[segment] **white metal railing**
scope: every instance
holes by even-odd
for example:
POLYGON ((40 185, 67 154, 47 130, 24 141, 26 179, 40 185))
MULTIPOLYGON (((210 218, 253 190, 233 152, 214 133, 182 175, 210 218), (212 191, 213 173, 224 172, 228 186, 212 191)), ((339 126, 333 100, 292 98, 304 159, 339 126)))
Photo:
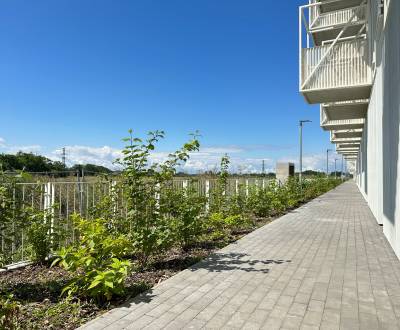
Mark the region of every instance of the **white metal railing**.
POLYGON ((320 14, 320 8, 318 4, 319 1, 317 0, 310 0, 310 5, 312 5, 313 6, 309 7, 309 27, 313 26, 315 22, 318 18, 320 14))
POLYGON ((359 99, 357 100, 348 100, 344 101, 330 102, 321 104, 322 107, 325 108, 335 106, 344 106, 363 105, 368 105, 369 103, 369 99, 359 99))
POLYGON ((339 42, 334 45, 328 45, 302 49, 301 84, 301 90, 320 89, 336 88, 360 85, 366 85, 371 83, 370 66, 369 67, 367 41, 364 39, 356 39, 354 40, 339 42))
POLYGON ((316 13, 315 10, 316 7, 310 7, 310 14, 309 29, 313 31, 317 29, 322 29, 339 25, 344 25, 350 20, 351 23, 364 22, 366 19, 366 5, 362 5, 364 6, 360 6, 343 9, 325 13, 316 13))
POLYGON ((328 121, 328 117, 325 110, 324 110, 322 106, 320 108, 320 126, 322 126, 328 121))
MULTIPOLYGON (((14 203, 42 211, 47 215, 51 225, 51 230, 57 234, 57 230, 62 231, 63 240, 58 243, 62 246, 75 240, 75 230, 71 218, 72 214, 76 213, 88 218, 94 217, 93 212, 105 196, 111 196, 115 215, 127 217, 126 201, 122 190, 116 188, 116 182, 64 182, 54 181, 42 183, 18 183, 13 191, 14 203)), ((31 256, 31 252, 27 246, 26 229, 17 225, 15 220, 0 231, 0 257, 4 256, 6 263, 14 263, 29 260, 31 256)), ((206 209, 213 203, 213 194, 217 185, 217 179, 213 178, 192 179, 176 177, 171 183, 176 190, 184 190, 190 185, 199 196, 204 196, 207 201, 206 209)), ((228 197, 239 194, 249 195, 249 191, 256 188, 265 188, 269 183, 270 179, 263 177, 234 177, 228 179, 225 193, 228 197)), ((5 261, 0 259, 1 264, 5 261)))
POLYGON ((327 126, 325 127, 332 126, 339 126, 337 125, 344 126, 358 125, 362 125, 365 123, 365 119, 363 118, 350 119, 330 120, 326 119, 326 116, 324 120, 323 120, 321 116, 321 126, 327 126))

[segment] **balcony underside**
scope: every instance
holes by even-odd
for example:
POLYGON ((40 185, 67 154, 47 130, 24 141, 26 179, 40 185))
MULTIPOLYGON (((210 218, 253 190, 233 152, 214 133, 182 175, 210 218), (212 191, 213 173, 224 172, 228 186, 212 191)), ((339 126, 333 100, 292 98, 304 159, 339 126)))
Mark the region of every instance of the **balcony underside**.
POLYGON ((339 153, 344 154, 356 154, 360 151, 358 149, 354 149, 352 150, 335 150, 339 153))
POLYGON ((358 152, 350 153, 345 153, 339 152, 339 154, 341 154, 345 157, 352 157, 357 158, 358 152))
POLYGON ((349 148, 345 149, 341 148, 336 148, 336 152, 344 152, 344 153, 348 152, 346 153, 351 152, 358 152, 359 148, 349 148))
POLYGON ((329 120, 337 120, 354 119, 358 119, 365 118, 367 112, 369 100, 361 100, 341 102, 329 103, 322 104, 321 108, 324 113, 329 120))
POLYGON ((361 139, 363 131, 362 129, 355 129, 353 130, 341 130, 331 131, 331 136, 334 138, 359 138, 361 139))
POLYGON ((353 143, 360 142, 361 140, 361 138, 355 138, 357 137, 351 138, 341 138, 333 137, 335 138, 331 138, 331 142, 334 143, 338 144, 343 143, 349 142, 353 143))
POLYGON ((364 120, 360 119, 361 120, 331 120, 326 122, 321 125, 322 128, 327 131, 330 130, 336 130, 355 129, 359 129, 363 128, 364 124, 364 120))
POLYGON ((334 88, 318 89, 304 90, 300 90, 306 100, 309 104, 313 104, 331 102, 345 101, 369 98, 371 91, 371 85, 370 84, 366 85, 346 86, 334 88))
POLYGON ((344 149, 349 148, 347 149, 355 148, 359 148, 360 144, 358 143, 347 143, 349 144, 343 143, 338 143, 340 144, 336 144, 336 147, 342 149, 344 149))
POLYGON ((345 0, 328 3, 323 4, 325 3, 323 2, 329 2, 329 0, 323 1, 325 0, 321 0, 321 12, 325 13, 326 12, 334 11, 335 10, 339 10, 351 7, 359 6, 363 1, 364 0, 345 0))
MULTIPOLYGON (((342 29, 344 25, 345 24, 341 24, 335 26, 315 29, 315 32, 312 32, 313 40, 315 45, 318 46, 322 45, 323 41, 333 40, 336 38, 342 29)), ((341 37, 341 38, 345 38, 355 36, 360 30, 363 24, 365 24, 365 21, 358 21, 357 23, 350 26, 345 30, 341 37)))

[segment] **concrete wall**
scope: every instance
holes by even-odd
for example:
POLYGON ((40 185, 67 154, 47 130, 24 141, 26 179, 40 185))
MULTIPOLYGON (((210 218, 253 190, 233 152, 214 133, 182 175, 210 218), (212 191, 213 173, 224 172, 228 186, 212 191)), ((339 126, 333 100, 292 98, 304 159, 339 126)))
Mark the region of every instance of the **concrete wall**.
POLYGON ((400 0, 391 0, 383 32, 377 43, 376 65, 377 69, 372 92, 358 160, 356 180, 378 222, 383 225, 384 233, 399 258, 400 256, 400 162, 399 158, 400 146, 399 134, 400 126, 400 0))

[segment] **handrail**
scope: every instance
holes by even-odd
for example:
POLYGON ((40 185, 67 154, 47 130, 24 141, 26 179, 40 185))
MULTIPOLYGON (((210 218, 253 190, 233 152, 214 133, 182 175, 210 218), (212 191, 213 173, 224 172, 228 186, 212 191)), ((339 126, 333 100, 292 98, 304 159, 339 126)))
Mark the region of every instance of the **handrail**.
POLYGON ((356 12, 358 16, 354 24, 363 24, 366 20, 366 16, 367 6, 362 4, 361 5, 337 10, 331 11, 317 15, 315 19, 309 24, 309 28, 313 33, 316 32, 325 30, 331 28, 337 28, 337 24, 345 24, 346 20, 352 13, 356 12), (336 23, 330 23, 333 21, 339 21, 336 23), (340 21, 342 23, 337 23, 340 21))
POLYGON ((307 8, 319 6, 324 5, 340 2, 344 1, 342 0, 325 0, 327 1, 320 2, 316 2, 300 6, 300 8, 307 8))
MULTIPOLYGON (((327 51, 323 56, 320 61, 307 78, 303 84, 302 83, 301 89, 305 89, 304 88, 314 75, 319 68, 322 63, 323 63, 330 53, 335 45, 336 45, 338 41, 346 30, 350 25, 352 21, 355 16, 357 11, 355 11, 347 23, 340 32, 332 44, 327 51)), ((365 1, 358 7, 361 8, 364 4, 365 6, 365 1)))
MULTIPOLYGON (((339 41, 345 41, 359 39, 359 38, 366 39, 367 37, 367 35, 365 34, 361 34, 363 35, 359 35, 346 37, 341 38, 339 41)), ((329 39, 331 40, 325 40, 322 42, 322 46, 325 46, 330 43, 334 41, 334 39, 329 39)))

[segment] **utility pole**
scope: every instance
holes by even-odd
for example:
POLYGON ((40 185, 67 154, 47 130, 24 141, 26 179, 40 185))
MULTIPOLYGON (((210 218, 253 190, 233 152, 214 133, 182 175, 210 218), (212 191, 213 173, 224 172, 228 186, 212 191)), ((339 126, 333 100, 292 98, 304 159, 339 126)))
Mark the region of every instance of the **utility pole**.
POLYGON ((262 176, 266 175, 265 174, 265 160, 262 160, 262 176))
POLYGON ((328 178, 329 175, 329 151, 333 151, 331 149, 327 149, 326 152, 327 153, 326 160, 326 174, 328 178))
POLYGON ((302 151, 303 145, 302 136, 303 124, 308 122, 312 122, 309 120, 300 120, 299 123, 299 144, 300 148, 299 163, 299 179, 300 187, 302 187, 302 157, 303 149, 302 151))
POLYGON ((66 149, 64 146, 62 149, 62 162, 65 168, 66 164, 66 149))

